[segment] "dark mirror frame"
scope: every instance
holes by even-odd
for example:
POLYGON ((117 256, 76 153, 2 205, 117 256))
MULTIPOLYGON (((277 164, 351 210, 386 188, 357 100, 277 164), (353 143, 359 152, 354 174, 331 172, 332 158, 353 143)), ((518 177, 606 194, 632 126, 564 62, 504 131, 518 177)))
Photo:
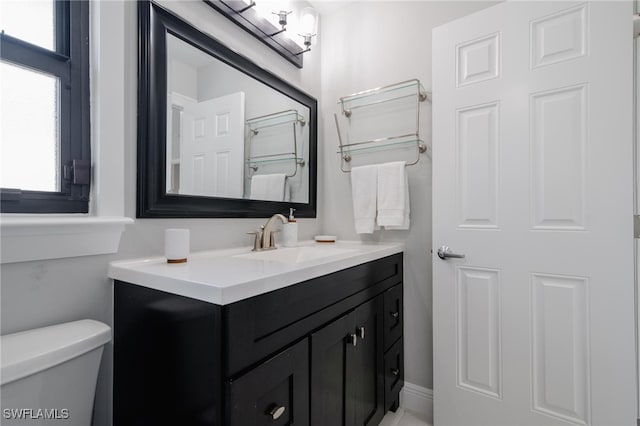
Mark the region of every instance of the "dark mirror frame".
POLYGON ((277 213, 285 213, 291 207, 296 208, 296 216, 303 218, 315 218, 317 197, 317 100, 239 54, 157 5, 148 1, 140 1, 138 7, 139 35, 138 70, 139 75, 138 88, 137 213, 137 218, 265 218, 277 213), (309 108, 309 157, 308 166, 309 180, 308 203, 283 202, 166 194, 167 64, 166 33, 171 34, 302 104, 309 108))

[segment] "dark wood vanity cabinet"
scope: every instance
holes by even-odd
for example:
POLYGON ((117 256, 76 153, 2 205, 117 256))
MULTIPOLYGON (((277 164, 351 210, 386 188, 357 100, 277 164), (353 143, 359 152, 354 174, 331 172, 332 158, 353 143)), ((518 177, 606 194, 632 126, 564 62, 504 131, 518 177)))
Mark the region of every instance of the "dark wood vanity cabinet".
POLYGON ((378 425, 387 410, 398 408, 399 392, 403 384, 402 307, 402 254, 397 254, 223 306, 122 282, 115 282, 114 294, 114 425, 174 425, 178 424, 220 426, 288 425, 301 426, 378 425))

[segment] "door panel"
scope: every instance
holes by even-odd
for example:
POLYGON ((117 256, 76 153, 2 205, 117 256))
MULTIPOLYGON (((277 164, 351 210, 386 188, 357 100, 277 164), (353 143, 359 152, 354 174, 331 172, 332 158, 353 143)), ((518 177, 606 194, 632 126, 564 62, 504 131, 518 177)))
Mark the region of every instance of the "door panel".
POLYGON ((588 419, 587 409, 589 405, 588 393, 590 388, 589 378, 588 323, 587 315, 589 307, 587 294, 588 280, 583 277, 558 276, 543 274, 532 274, 532 299, 531 303, 532 321, 532 352, 533 356, 532 377, 533 406, 534 410, 576 423, 586 423, 588 419))
POLYGON ((501 398, 502 394, 501 326, 500 317, 500 271, 483 268, 459 267, 457 271, 457 284, 456 288, 458 333, 457 352, 458 369, 457 374, 458 386, 493 397, 501 398))
POLYGON ((353 394, 348 396, 347 404, 353 404, 355 413, 355 426, 362 426, 368 425, 375 426, 383 419, 384 411, 383 342, 383 294, 355 309, 355 332, 358 337, 358 346, 353 348, 354 360, 347 370, 347 381, 352 384, 353 394))
POLYGON ((551 90, 531 95, 530 115, 531 139, 531 213, 533 229, 566 230, 586 230, 586 162, 587 124, 586 120, 587 104, 587 84, 582 84, 571 87, 551 90))
POLYGON ((398 284, 385 292, 383 295, 384 301, 383 321, 384 325, 384 351, 388 350, 403 334, 403 286, 398 284))
POLYGON ((355 310, 324 327, 311 336, 312 353, 311 366, 311 424, 316 426, 335 425, 355 426, 378 425, 384 416, 384 389, 383 306, 384 294, 379 296, 359 306, 355 310))
POLYGON ((401 389, 404 384, 404 364, 403 339, 401 338, 385 353, 384 360, 385 390, 385 408, 388 410, 396 411, 399 404, 399 394, 401 389))
POLYGON ((354 419, 353 405, 345 402, 353 384, 346 381, 348 360, 353 356, 352 345, 347 343, 347 336, 355 332, 355 320, 353 312, 336 320, 318 331, 311 336, 312 353, 311 360, 311 424, 315 426, 332 425, 338 426, 345 425, 353 425, 354 419))
POLYGON ((457 173, 456 178, 459 197, 458 201, 459 223, 459 228, 482 229, 498 229, 497 209, 498 181, 498 143, 499 103, 493 102, 488 104, 474 106, 456 111, 456 127, 458 144, 457 165, 457 173))
POLYGON ((433 30, 434 163, 434 420, 437 425, 485 424, 490 425, 561 425, 565 424, 624 425, 635 424, 635 377, 632 200, 632 47, 630 2, 593 2, 581 3, 508 1, 433 30), (441 260, 436 249, 445 245, 466 258, 441 260))
POLYGON ((232 426, 285 426, 305 426, 309 424, 309 372, 308 340, 305 339, 280 353, 237 379, 227 383, 228 405, 227 415, 228 419, 225 424, 232 426))

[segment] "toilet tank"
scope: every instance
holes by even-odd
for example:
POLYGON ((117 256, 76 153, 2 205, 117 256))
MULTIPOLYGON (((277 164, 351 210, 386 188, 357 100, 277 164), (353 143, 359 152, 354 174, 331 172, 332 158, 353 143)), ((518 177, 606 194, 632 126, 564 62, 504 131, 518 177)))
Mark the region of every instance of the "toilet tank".
POLYGON ((111 328, 100 322, 92 320, 82 320, 0 336, 1 366, 0 376, 1 388, 0 422, 3 426, 16 425, 42 426, 47 425, 87 426, 91 424, 94 397, 98 372, 104 344, 111 340, 111 328))

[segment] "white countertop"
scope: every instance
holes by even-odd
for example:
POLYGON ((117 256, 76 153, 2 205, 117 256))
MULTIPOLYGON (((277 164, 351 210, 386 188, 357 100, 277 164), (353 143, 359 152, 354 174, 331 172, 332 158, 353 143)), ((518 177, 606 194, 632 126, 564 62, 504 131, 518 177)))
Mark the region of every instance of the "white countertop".
MULTIPOLYGON (((113 279, 220 305, 224 305, 265 293, 404 251, 404 243, 367 243, 352 241, 340 241, 332 244, 303 241, 298 246, 307 247, 322 247, 322 251, 329 252, 333 246, 336 250, 335 255, 329 255, 321 258, 293 263, 269 260, 260 260, 245 255, 251 253, 249 247, 191 253, 188 262, 180 264, 167 264, 165 257, 156 257, 110 262, 108 276, 113 279)), ((264 253, 271 255, 279 250, 284 255, 288 249, 284 248, 264 253)))

